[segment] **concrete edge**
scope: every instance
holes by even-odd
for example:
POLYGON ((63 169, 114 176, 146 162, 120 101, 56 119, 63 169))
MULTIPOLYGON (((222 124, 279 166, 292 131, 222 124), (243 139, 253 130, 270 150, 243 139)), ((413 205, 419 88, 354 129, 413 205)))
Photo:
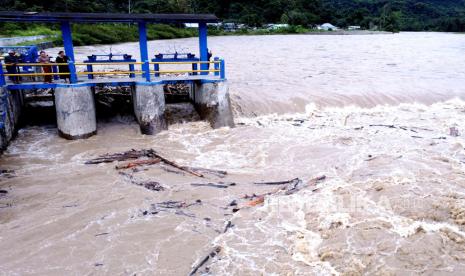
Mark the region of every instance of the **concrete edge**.
POLYGON ((91 137, 97 134, 97 130, 94 131, 90 133, 82 135, 78 135, 72 136, 74 135, 67 134, 58 129, 58 135, 62 138, 69 140, 73 140, 86 139, 91 137))

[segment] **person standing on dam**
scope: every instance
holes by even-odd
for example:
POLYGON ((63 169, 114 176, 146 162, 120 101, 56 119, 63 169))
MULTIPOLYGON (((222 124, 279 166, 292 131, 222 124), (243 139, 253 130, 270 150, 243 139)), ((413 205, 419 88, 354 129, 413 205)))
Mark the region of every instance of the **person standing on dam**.
POLYGON ((208 71, 210 69, 210 65, 211 59, 213 55, 211 50, 207 49, 207 54, 208 52, 207 57, 208 61, 207 66, 208 71))
MULTIPOLYGON (((17 74, 19 71, 17 64, 21 62, 20 58, 16 53, 14 50, 10 50, 9 52, 8 50, 8 57, 7 55, 4 59, 6 66, 7 64, 6 69, 9 75, 10 74, 17 74)), ((9 78, 13 83, 18 84, 20 79, 19 76, 9 76, 9 78)))
MULTIPOLYGON (((70 77, 69 72, 69 66, 67 65, 58 65, 58 69, 59 73, 69 73, 64 75, 60 74, 60 79, 63 79, 65 82, 69 82, 70 77)), ((69 57, 65 55, 64 51, 60 51, 59 50, 58 55, 55 60, 56 63, 68 63, 69 59, 69 57)))
MULTIPOLYGON (((40 51, 40 54, 38 60, 39 63, 48 64, 50 63, 50 57, 47 55, 45 51, 40 51)), ((52 69, 50 65, 43 65, 42 68, 43 73, 48 74, 52 73, 52 69)), ((44 75, 44 83, 52 83, 52 75, 44 75)))

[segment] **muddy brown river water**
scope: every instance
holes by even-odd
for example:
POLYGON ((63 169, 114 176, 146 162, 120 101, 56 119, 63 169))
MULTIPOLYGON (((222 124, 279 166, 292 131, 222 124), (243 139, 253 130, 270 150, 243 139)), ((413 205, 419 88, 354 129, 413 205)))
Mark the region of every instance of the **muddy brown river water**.
MULTIPOLYGON (((465 273, 465 137, 451 135, 450 128, 458 129, 460 135, 465 135, 465 35, 438 33, 402 33, 393 35, 339 36, 248 36, 212 37, 208 43, 214 54, 225 58, 237 128, 211 129, 207 123, 199 121, 172 124, 169 130, 155 136, 142 136, 132 117, 118 117, 98 123, 98 135, 86 140, 68 141, 58 138, 54 126, 34 126, 23 128, 0 160, 0 168, 14 171, 14 178, 1 178, 0 188, 8 191, 8 195, 0 195, 0 275, 185 275, 217 246, 222 250, 199 270, 200 275, 458 275, 465 273), (132 149, 151 148, 180 164, 228 171, 226 178, 208 174, 205 179, 177 172, 164 165, 147 166, 135 172, 127 170, 135 179, 158 181, 165 191, 152 191, 133 184, 127 175, 121 175, 114 168, 116 164, 85 165, 84 161, 105 153, 132 149), (266 196, 263 204, 251 205, 244 195, 272 193, 277 186, 258 185, 253 182, 287 180, 299 177, 305 183, 323 174, 327 178, 290 195, 279 193, 266 196), (169 200, 186 202, 188 207, 178 209, 160 208, 153 205, 169 200), (237 184, 226 188, 190 185, 220 182, 237 184), (230 203, 235 200, 240 210, 235 213, 230 203)), ((194 39, 150 41, 150 51, 195 50, 198 42, 194 39)), ((137 43, 111 45, 113 52, 137 54, 137 43)), ((94 51, 107 52, 111 46, 76 47, 80 59, 94 51)))

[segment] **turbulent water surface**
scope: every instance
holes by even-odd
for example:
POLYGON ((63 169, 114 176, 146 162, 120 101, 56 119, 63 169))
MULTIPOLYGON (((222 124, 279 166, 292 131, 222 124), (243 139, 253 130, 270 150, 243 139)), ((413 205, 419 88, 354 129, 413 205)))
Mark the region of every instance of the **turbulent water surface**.
MULTIPOLYGON (((0 160, 1 169, 14 171, 13 178, 2 178, 0 188, 9 192, 0 196, 0 275, 185 275, 216 247, 221 249, 198 272, 213 275, 415 275, 419 274, 458 275, 465 272, 465 140, 451 132, 451 127, 465 134, 465 69, 464 65, 465 35, 455 34, 421 33, 402 33, 393 35, 349 36, 252 36, 211 37, 209 47, 216 55, 225 57, 237 127, 212 130, 207 123, 199 121, 171 124, 169 130, 155 136, 142 136, 136 123, 130 117, 119 117, 98 123, 98 135, 86 140, 67 141, 57 137, 55 127, 34 126, 23 128, 0 160), (108 152, 126 151, 133 148, 151 148, 180 164, 228 171, 227 177, 209 174, 202 178, 176 171, 165 165, 154 165, 118 173, 115 164, 83 165, 86 160, 108 152), (301 178, 306 187, 288 196, 276 186, 253 184, 262 181, 279 181, 301 178), (165 189, 161 191, 148 190, 133 182, 158 181, 165 189), (155 204, 169 200, 186 202, 181 208, 162 208, 155 204), (251 204, 247 196, 267 194, 263 203, 251 204), (190 185, 222 182, 227 188, 190 185), (311 179, 323 175, 327 178, 316 183, 311 179)), ((150 42, 151 51, 194 50, 198 42, 194 39, 150 42)), ((112 45, 112 51, 137 55, 137 43, 112 45)), ((77 47, 79 58, 96 51, 107 52, 111 46, 77 47)))

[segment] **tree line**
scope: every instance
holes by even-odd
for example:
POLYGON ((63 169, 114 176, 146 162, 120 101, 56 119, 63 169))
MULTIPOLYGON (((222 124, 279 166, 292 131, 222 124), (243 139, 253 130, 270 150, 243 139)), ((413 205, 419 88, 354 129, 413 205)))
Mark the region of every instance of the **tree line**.
POLYGON ((465 0, 251 0, 125 0, 121 1, 113 0, 47 0, 4 0, 5 4, 0 9, 7 10, 73 12, 166 13, 213 13, 223 20, 247 24, 252 27, 257 27, 267 23, 286 23, 292 25, 300 25, 306 27, 327 22, 331 23, 339 27, 346 27, 352 25, 358 25, 365 29, 377 28, 381 30, 396 31, 446 31, 465 32, 465 0))

